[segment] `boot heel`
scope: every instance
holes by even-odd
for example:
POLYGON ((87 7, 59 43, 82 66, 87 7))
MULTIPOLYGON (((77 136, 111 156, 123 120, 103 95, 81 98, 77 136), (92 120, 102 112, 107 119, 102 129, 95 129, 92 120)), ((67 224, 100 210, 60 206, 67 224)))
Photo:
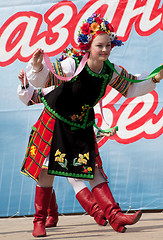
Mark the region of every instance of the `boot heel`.
POLYGON ((106 226, 108 224, 108 220, 106 220, 103 226, 106 226))
POLYGON ((138 213, 133 223, 134 224, 138 222, 142 215, 142 211, 138 211, 137 213, 138 213))
POLYGON ((32 233, 34 237, 45 237, 46 236, 46 232, 44 224, 42 222, 38 223, 40 222, 36 222, 35 224, 34 222, 34 226, 33 233, 32 233))
POLYGON ((101 213, 95 217, 94 218, 94 219, 98 225, 105 226, 107 225, 108 221, 104 216, 103 212, 101 215, 101 213))
POLYGON ((118 224, 118 223, 115 222, 117 221, 113 222, 114 223, 110 224, 113 229, 117 232, 119 232, 124 233, 127 229, 127 228, 123 226, 118 224))

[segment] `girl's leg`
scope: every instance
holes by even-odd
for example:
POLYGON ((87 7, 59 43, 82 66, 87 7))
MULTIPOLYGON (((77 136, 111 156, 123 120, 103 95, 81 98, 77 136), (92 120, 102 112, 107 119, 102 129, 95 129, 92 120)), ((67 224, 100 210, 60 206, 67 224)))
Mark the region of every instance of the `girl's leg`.
POLYGON ((33 224, 34 222, 33 236, 36 237, 42 237, 46 236, 45 225, 47 214, 48 207, 51 199, 52 193, 52 189, 53 184, 54 176, 50 175, 47 174, 47 170, 46 169, 42 169, 40 174, 38 182, 36 186, 35 199, 35 209, 36 211, 34 215, 34 219, 33 224))
POLYGON ((77 199, 86 212, 91 216, 94 217, 95 220, 99 225, 106 226, 107 222, 106 218, 105 218, 104 214, 98 205, 94 197, 91 192, 86 186, 83 180, 79 179, 71 178, 67 178, 68 180, 71 184, 74 189, 76 196, 77 199))
POLYGON ((136 223, 140 218, 142 214, 141 210, 132 215, 126 215, 122 214, 121 210, 119 206, 115 201, 109 188, 108 184, 103 177, 103 176, 99 169, 97 168, 96 168, 94 180, 91 180, 90 183, 92 190, 92 192, 97 202, 103 211, 105 215, 105 216, 109 221, 110 224, 115 231, 120 232, 125 232, 126 230, 125 224, 126 225, 130 225, 136 223))
POLYGON ((42 169, 40 174, 39 177, 37 185, 43 188, 48 188, 53 186, 54 175, 53 177, 53 175, 49 175, 47 172, 47 169, 42 169))

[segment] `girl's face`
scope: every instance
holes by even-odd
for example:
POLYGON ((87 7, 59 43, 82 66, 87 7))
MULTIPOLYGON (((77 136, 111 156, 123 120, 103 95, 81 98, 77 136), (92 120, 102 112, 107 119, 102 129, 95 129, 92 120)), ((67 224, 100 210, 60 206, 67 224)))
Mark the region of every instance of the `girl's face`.
POLYGON ((106 61, 108 58, 110 54, 111 50, 111 42, 109 36, 107 34, 103 33, 104 34, 100 34, 93 40, 89 50, 90 52, 90 57, 92 60, 101 62, 102 61, 106 61))

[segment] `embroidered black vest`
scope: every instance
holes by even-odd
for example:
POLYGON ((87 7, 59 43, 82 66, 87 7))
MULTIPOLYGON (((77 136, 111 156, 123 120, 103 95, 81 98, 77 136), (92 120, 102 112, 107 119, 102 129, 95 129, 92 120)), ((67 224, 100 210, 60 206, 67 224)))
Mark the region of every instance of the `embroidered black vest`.
MULTIPOLYGON (((95 161, 95 141, 93 127, 95 119, 93 108, 102 96, 104 95, 106 87, 112 76, 112 71, 105 63, 103 69, 100 74, 93 73, 86 65, 80 74, 68 82, 64 82, 44 97, 42 95, 42 100, 46 108, 56 117, 51 146, 49 162, 48 173, 61 176, 89 179, 94 179, 95 161)), ((79 61, 76 59, 78 65, 79 61)))
MULTIPOLYGON (((94 73, 89 69, 87 64, 80 74, 68 82, 65 82, 61 84, 51 92, 42 98, 42 100, 46 108, 52 113, 59 119, 64 122, 76 128, 82 128, 84 129, 94 124, 94 112, 93 108, 97 103, 103 96, 105 92, 106 87, 112 77, 113 71, 104 63, 103 71, 99 74, 94 73)), ((78 66, 79 63, 79 59, 75 58, 78 66)))

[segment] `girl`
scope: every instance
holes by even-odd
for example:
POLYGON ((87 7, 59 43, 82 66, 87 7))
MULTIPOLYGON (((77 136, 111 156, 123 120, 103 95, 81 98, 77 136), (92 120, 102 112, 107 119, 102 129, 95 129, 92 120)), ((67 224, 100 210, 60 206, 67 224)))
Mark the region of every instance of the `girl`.
MULTIPOLYGON (((69 181, 73 184, 80 179, 85 179, 89 180, 93 194, 98 204, 114 230, 120 232, 125 232, 126 228, 125 225, 135 224, 140 218, 142 213, 139 211, 132 215, 126 215, 122 214, 121 209, 114 199, 107 183, 106 176, 103 171, 101 162, 93 129, 94 119, 95 121, 93 108, 100 99, 104 95, 107 83, 121 93, 124 97, 133 97, 145 94, 153 90, 158 82, 163 78, 163 73, 162 69, 155 77, 144 82, 134 83, 128 82, 125 78, 134 79, 141 79, 142 76, 137 77, 127 73, 127 71, 116 65, 108 66, 107 60, 113 47, 117 45, 121 45, 116 36, 112 25, 96 14, 94 14, 84 22, 80 30, 78 39, 80 50, 87 51, 86 55, 72 58, 67 58, 61 62, 57 61, 54 66, 55 71, 58 76, 73 76, 76 69, 81 61, 88 56, 85 66, 79 74, 75 76, 69 81, 46 88, 39 91, 34 89, 32 85, 22 86, 18 86, 18 93, 20 98, 25 104, 30 105, 29 97, 35 102, 43 102, 45 107, 37 123, 33 126, 24 162, 21 170, 37 180, 40 187, 36 187, 36 192, 35 205, 36 209, 33 236, 46 236, 45 225, 46 214, 51 195, 51 191, 53 183, 54 175, 69 177, 69 181), (41 167, 48 166, 48 171, 41 167), (115 68, 115 73, 111 68, 115 68)), ((43 51, 39 48, 34 55, 30 66, 31 70, 31 77, 28 73, 28 79, 41 79, 38 81, 49 82, 51 81, 49 70, 42 62, 43 56, 43 51)), ((54 77, 54 84, 58 80, 54 77)))

